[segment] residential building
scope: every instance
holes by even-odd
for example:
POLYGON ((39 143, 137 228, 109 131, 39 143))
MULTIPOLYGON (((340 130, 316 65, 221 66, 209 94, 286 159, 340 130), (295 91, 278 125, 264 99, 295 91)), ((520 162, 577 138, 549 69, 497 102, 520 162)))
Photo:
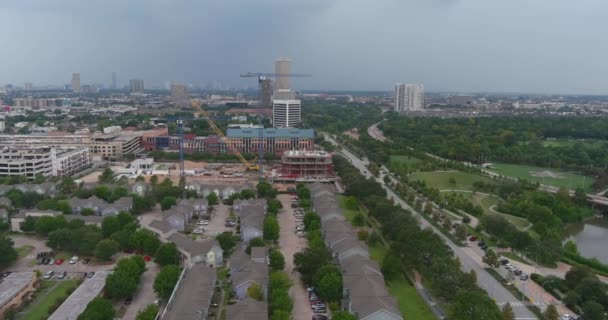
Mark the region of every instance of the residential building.
POLYGON ((2 132, 6 129, 5 125, 5 121, 0 121, 0 132, 2 132))
POLYGON ((196 241, 183 234, 176 232, 174 232, 166 238, 166 241, 176 244, 177 249, 182 254, 186 265, 192 265, 201 263, 213 268, 224 266, 223 255, 223 251, 217 242, 213 238, 196 241))
POLYGON ((240 192, 247 189, 253 190, 254 188, 251 183, 243 183, 239 182, 229 183, 204 183, 196 181, 189 180, 186 184, 185 188, 192 191, 196 191, 199 196, 205 198, 211 193, 215 193, 219 198, 224 199, 228 199, 232 194, 240 192))
POLYGON ((112 72, 112 80, 111 89, 117 89, 117 76, 116 72, 112 72))
POLYGON ((31 209, 29 210, 23 211, 18 214, 11 217, 11 231, 16 232, 21 232, 21 223, 23 223, 27 217, 31 217, 36 218, 46 216, 53 217, 62 215, 62 212, 58 211, 50 210, 43 210, 31 209))
POLYGON ((95 272, 94 277, 85 279, 80 285, 55 311, 47 320, 77 320, 79 315, 84 311, 89 302, 101 294, 105 286, 107 276, 112 272, 99 270, 95 272))
POLYGON ((52 107, 56 106, 56 100, 54 99, 38 98, 27 97, 29 98, 14 98, 13 101, 13 105, 16 107, 28 107, 36 109, 39 108, 52 107))
POLYGON ((290 79, 289 75, 291 74, 291 60, 284 58, 278 58, 275 62, 275 72, 276 76, 275 85, 275 90, 284 89, 291 89, 290 84, 290 79))
POLYGON ((263 226, 267 208, 266 200, 262 199, 251 199, 249 200, 238 200, 233 202, 233 211, 240 219, 241 238, 243 242, 249 242, 251 239, 261 237, 263 236, 263 226))
POLYGON ((394 96, 394 111, 400 113, 411 111, 422 111, 424 108, 424 88, 422 84, 405 84, 399 83, 395 85, 394 96))
POLYGON ((141 79, 134 79, 130 80, 130 93, 136 95, 142 95, 144 92, 144 81, 141 79))
POLYGON ((203 264, 196 264, 188 268, 184 269, 164 310, 160 315, 159 320, 205 320, 209 319, 209 313, 215 290, 217 283, 217 275, 215 270, 203 264))
POLYGON ((53 159, 53 175, 61 177, 66 176, 71 176, 84 170, 91 166, 90 156, 88 147, 76 147, 76 148, 60 150, 60 151, 55 153, 55 157, 53 159))
POLYGON ((273 87, 273 83, 272 79, 263 79, 261 82, 260 94, 261 96, 260 98, 261 108, 270 108, 272 104, 273 87))
POLYGON ((236 303, 231 305, 228 305, 226 311, 226 320, 265 320, 269 319, 268 314, 268 303, 265 301, 258 301, 248 297, 246 299, 240 300, 236 303))
POLYGON ((38 175, 46 177, 53 176, 70 176, 83 170, 90 167, 89 149, 85 147, 69 148, 64 149, 44 147, 26 147, 0 146, 0 177, 7 176, 24 176, 30 179, 34 179, 38 175))
POLYGON ((232 283, 232 287, 235 297, 239 300, 243 300, 247 298, 247 290, 251 285, 256 284, 260 286, 265 297, 267 297, 269 276, 268 263, 265 261, 260 262, 259 260, 255 261, 242 250, 238 250, 233 256, 230 261, 230 272, 232 283))
POLYGON ((91 196, 91 197, 87 199, 71 198, 70 203, 73 214, 80 215, 84 209, 90 209, 94 211, 95 215, 100 216, 118 215, 121 212, 130 212, 133 206, 133 201, 132 197, 123 197, 117 200, 112 203, 109 203, 102 199, 100 199, 95 196, 91 196))
POLYGON ((188 100, 188 96, 186 90, 186 86, 183 84, 173 83, 170 88, 171 94, 171 99, 173 103, 177 106, 188 106, 189 101, 188 100))
POLYGON ((81 91, 80 77, 80 73, 74 73, 72 74, 71 87, 73 92, 78 93, 81 91))
POLYGON ((272 119, 273 127, 278 128, 295 128, 299 126, 301 122, 301 100, 281 100, 273 99, 273 115, 272 119))
POLYGON ((2 318, 6 311, 12 308, 18 308, 29 296, 35 289, 34 285, 37 278, 35 272, 12 272, 0 283, 0 318, 2 318))

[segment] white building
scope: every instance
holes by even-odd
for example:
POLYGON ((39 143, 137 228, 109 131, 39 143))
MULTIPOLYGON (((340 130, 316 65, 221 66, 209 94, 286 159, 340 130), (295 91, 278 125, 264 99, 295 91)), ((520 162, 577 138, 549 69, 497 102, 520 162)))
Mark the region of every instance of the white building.
POLYGON ((34 179, 38 174, 45 177, 52 176, 68 176, 84 170, 90 166, 89 148, 85 147, 62 149, 43 147, 28 147, 4 146, 0 148, 0 176, 24 176, 30 179, 34 179))
POLYGON ((394 96, 394 111, 400 113, 411 111, 422 111, 424 107, 424 88, 422 84, 406 84, 398 83, 395 85, 394 96))
POLYGON ((274 128, 298 127, 301 122, 301 100, 273 100, 273 117, 272 119, 274 128))
POLYGON ((5 129, 5 123, 4 121, 0 121, 0 132, 3 132, 5 129))

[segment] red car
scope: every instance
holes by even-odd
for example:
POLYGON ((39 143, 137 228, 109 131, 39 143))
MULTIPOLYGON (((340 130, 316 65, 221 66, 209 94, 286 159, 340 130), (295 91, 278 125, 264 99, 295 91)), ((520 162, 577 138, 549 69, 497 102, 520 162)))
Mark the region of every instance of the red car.
POLYGON ((472 236, 468 239, 471 241, 476 241, 477 239, 477 237, 473 236, 472 236))
POLYGON ((151 257, 146 255, 145 257, 144 255, 144 261, 146 262, 150 262, 152 258, 151 257))
POLYGON ((56 261, 55 259, 55 264, 58 265, 59 265, 63 264, 64 260, 65 259, 57 259, 56 261))

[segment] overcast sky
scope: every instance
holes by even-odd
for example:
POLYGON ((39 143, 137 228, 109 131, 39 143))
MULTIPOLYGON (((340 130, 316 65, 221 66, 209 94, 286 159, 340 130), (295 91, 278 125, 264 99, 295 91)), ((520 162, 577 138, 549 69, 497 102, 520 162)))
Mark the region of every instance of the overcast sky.
POLYGON ((72 72, 81 72, 81 83, 111 83, 111 71, 116 71, 121 86, 131 78, 142 78, 149 84, 162 84, 167 81, 203 84, 214 79, 240 88, 256 82, 252 79, 239 79, 239 73, 250 71, 273 72, 273 59, 283 56, 292 58, 292 72, 309 73, 314 77, 296 81, 296 89, 390 90, 395 82, 422 82, 428 91, 564 93, 608 94, 608 0, 262 0, 0 0, 0 37, 3 47, 0 62, 0 83, 22 84, 30 81, 36 85, 69 83, 72 72))

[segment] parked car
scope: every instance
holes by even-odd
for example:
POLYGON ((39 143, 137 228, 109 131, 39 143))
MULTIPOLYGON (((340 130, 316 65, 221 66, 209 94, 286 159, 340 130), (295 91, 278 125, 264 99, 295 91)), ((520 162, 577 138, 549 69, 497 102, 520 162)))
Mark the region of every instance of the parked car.
POLYGON ((83 278, 87 278, 88 274, 89 273, 85 272, 84 271, 83 278))
POLYGON ((317 304, 313 304, 312 307, 313 309, 322 308, 326 308, 326 305, 323 303, 315 303, 317 304))
POLYGON ((318 315, 314 315, 312 318, 312 320, 328 320, 327 316, 323 315, 322 315, 316 314, 318 315))
POLYGON ((528 280, 529 276, 527 274, 523 274, 520 276, 520 280, 524 281, 528 280))
POLYGON ((82 259, 82 263, 85 265, 89 264, 90 260, 91 259, 87 258, 83 260, 82 259))
POLYGON ((479 247, 485 246, 485 242, 483 241, 479 241, 478 244, 479 247))
POLYGON ((130 295, 129 297, 126 298, 124 302, 125 305, 130 305, 132 303, 133 299, 130 295))
POLYGON ((54 265, 55 264, 55 260, 54 259, 50 259, 48 264, 50 265, 54 265))
POLYGON ((299 231, 303 231, 305 229, 304 226, 296 226, 296 230, 299 231))
POLYGON ((92 278, 94 276, 95 272, 89 272, 87 276, 87 278, 92 278))
POLYGON ((44 275, 43 278, 46 279, 51 279, 54 274, 54 271, 50 270, 51 271, 47 271, 44 275))
POLYGON ((64 261, 63 259, 57 259, 56 261, 55 259, 55 264, 58 265, 62 265, 64 261))
POLYGON ((200 234, 204 233, 204 229, 200 228, 197 228, 193 230, 192 233, 196 234, 200 234))
POLYGON ((509 260, 507 259, 501 259, 500 262, 502 265, 505 265, 509 263, 509 260))
POLYGON ((69 260, 69 264, 74 264, 78 262, 79 258, 78 256, 74 256, 69 260))
POLYGON ((522 275, 523 272, 521 270, 517 269, 514 271, 514 274, 519 276, 522 275))
POLYGON ((67 273, 65 270, 64 272, 59 274, 59 276, 57 276, 57 279, 63 279, 67 277, 67 273))

